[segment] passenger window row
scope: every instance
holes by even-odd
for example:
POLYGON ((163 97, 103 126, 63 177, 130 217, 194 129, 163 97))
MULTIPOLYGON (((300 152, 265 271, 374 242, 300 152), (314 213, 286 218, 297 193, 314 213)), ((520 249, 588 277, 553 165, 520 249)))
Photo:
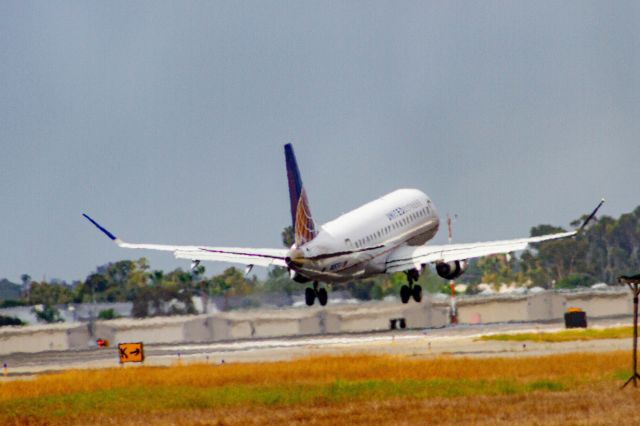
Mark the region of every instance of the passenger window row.
POLYGON ((401 218, 396 219, 393 223, 383 228, 356 241, 355 244, 356 248, 361 248, 369 246, 373 243, 379 242, 382 237, 389 234, 392 230, 399 229, 417 220, 430 214, 430 208, 428 205, 420 209, 401 218))

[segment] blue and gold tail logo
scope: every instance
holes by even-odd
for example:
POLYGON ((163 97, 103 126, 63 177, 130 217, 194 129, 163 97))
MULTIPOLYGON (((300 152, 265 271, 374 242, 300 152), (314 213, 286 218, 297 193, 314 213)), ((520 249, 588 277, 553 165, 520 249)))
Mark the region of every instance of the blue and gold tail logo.
POLYGON ((295 245, 298 247, 313 239, 317 234, 310 210, 306 192, 304 189, 297 163, 291 144, 285 144, 285 154, 290 200, 291 213, 295 239, 295 245))

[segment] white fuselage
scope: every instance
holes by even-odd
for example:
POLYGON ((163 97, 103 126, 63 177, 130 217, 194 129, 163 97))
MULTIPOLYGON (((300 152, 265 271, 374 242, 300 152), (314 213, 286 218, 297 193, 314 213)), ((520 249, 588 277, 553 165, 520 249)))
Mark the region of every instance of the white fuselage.
POLYGON ((289 252, 290 268, 305 278, 327 282, 336 282, 365 277, 386 272, 386 258, 399 247, 407 245, 415 246, 424 244, 435 236, 439 226, 439 218, 434 205, 427 195, 417 189, 399 189, 381 197, 345 214, 321 226, 317 236, 309 242, 299 247, 293 246, 289 252))

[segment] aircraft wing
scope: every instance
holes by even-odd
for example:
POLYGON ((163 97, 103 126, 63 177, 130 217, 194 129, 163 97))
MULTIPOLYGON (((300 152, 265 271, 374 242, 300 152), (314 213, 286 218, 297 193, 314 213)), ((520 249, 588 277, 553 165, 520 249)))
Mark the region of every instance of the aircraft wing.
POLYGON ((604 202, 604 198, 583 222, 579 229, 567 232, 557 233, 534 237, 486 242, 458 244, 414 246, 402 246, 393 251, 387 259, 386 264, 386 272, 389 273, 409 270, 413 268, 420 269, 421 265, 430 263, 459 261, 496 254, 504 254, 526 249, 529 244, 570 237, 574 236, 581 232, 594 217, 604 202))
POLYGON ((125 242, 118 238, 87 215, 82 215, 120 247, 134 249, 141 249, 174 252, 173 253, 176 258, 194 261, 214 261, 243 264, 248 265, 269 266, 273 265, 278 266, 286 266, 285 259, 287 249, 251 248, 221 247, 167 245, 156 244, 134 243, 125 242))
POLYGON ((559 233, 536 237, 496 241, 474 243, 418 246, 402 246, 391 253, 386 262, 386 272, 391 273, 415 268, 420 269, 421 265, 429 263, 448 262, 463 260, 496 254, 503 254, 526 249, 529 244, 574 236, 578 231, 559 233))

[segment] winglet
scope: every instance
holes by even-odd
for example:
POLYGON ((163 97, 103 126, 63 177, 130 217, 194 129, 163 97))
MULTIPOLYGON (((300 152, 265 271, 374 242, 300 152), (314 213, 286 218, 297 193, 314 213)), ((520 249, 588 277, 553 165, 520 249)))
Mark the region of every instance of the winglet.
POLYGON ((118 238, 110 232, 95 221, 89 216, 86 213, 81 214, 95 226, 112 240, 114 241, 118 238))
POLYGON ((597 206, 592 212, 584 221, 578 230, 578 232, 581 232, 595 216, 600 208, 605 203, 605 199, 603 198, 597 206))

